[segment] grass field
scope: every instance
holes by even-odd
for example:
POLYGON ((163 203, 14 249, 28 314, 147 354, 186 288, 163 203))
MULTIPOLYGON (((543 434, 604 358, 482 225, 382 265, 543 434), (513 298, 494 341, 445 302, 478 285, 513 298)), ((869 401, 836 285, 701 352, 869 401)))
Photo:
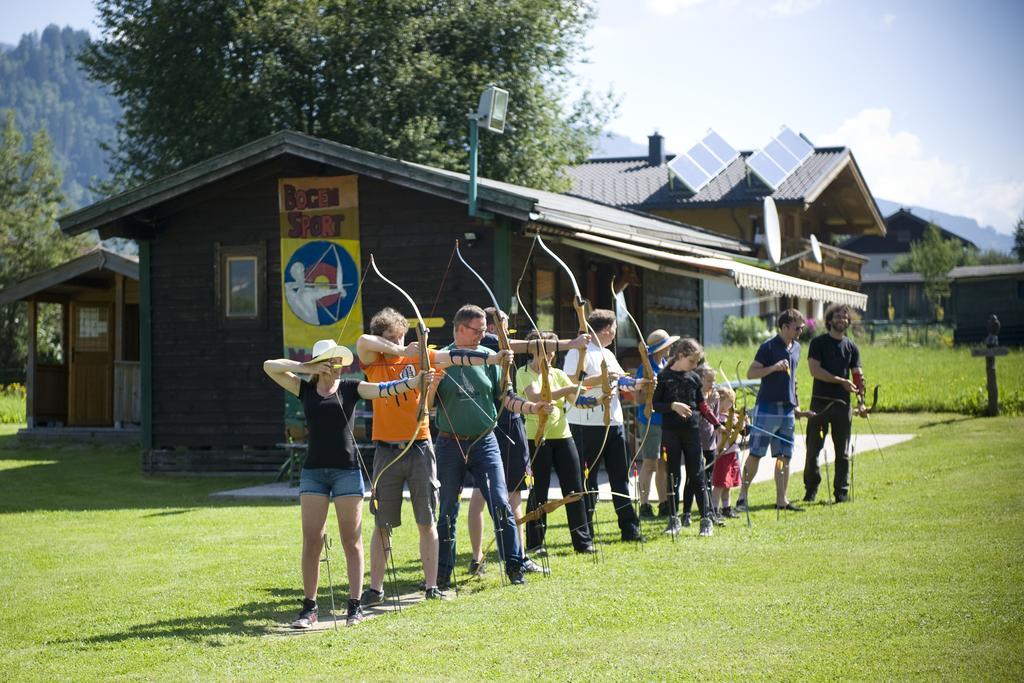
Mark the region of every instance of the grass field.
MULTIPOLYGON (((753 488, 754 529, 733 523, 710 539, 698 539, 693 527, 674 544, 651 527, 652 541, 644 548, 608 542, 600 565, 572 555, 562 515, 555 515, 550 535, 554 576, 503 589, 494 571, 452 601, 425 604, 348 629, 289 638, 274 637, 274 625, 293 618, 300 597, 298 505, 215 502, 207 494, 254 480, 142 476, 135 452, 97 447, 19 445, 10 426, 0 426, 0 592, 6 604, 0 614, 0 676, 5 680, 144 678, 148 680, 304 678, 338 676, 347 679, 496 679, 859 680, 1020 680, 1024 675, 1024 474, 1024 418, 980 419, 923 413, 873 416, 876 431, 918 433, 918 438, 883 452, 857 456, 857 502, 830 508, 821 504, 776 522, 768 484, 753 488)), ((419 580, 411 523, 395 532, 400 581, 409 589, 419 580)), ((615 527, 609 505, 600 506, 609 542, 615 527)), ((460 524, 460 571, 467 563, 464 522, 460 524)), ((334 580, 343 573, 336 544, 334 580)))
MULTIPOLYGON (((861 345, 862 362, 869 389, 880 383, 879 410, 888 412, 907 411, 946 411, 981 415, 988 406, 984 358, 971 358, 970 348, 908 348, 861 345)), ((1010 415, 1024 415, 1024 349, 1015 349, 1008 356, 997 358, 997 377, 1003 411, 1010 415)), ((742 378, 756 352, 757 346, 707 347, 706 354, 709 363, 717 369, 721 363, 728 378, 734 381, 738 362, 742 378)), ((808 406, 813 382, 806 364, 806 344, 804 344, 800 367, 797 372, 798 385, 802 406, 808 406)))

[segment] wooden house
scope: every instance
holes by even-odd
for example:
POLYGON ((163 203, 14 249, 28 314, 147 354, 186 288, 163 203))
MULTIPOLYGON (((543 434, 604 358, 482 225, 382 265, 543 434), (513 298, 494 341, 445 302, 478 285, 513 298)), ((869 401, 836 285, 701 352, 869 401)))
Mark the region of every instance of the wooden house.
MULTIPOLYGON (((521 337, 530 328, 514 302, 517 283, 524 305, 542 328, 573 336, 576 328, 570 281, 551 259, 529 248, 538 234, 566 261, 593 307, 612 307, 611 279, 630 280, 625 299, 646 332, 656 327, 700 337, 705 281, 722 280, 758 291, 864 303, 862 295, 762 269, 735 260, 754 251, 745 241, 673 221, 616 209, 581 199, 485 179, 479 181, 477 218, 467 216, 467 175, 389 158, 294 132, 280 132, 63 217, 59 224, 69 235, 96 228, 105 237, 116 235, 138 240, 143 449, 148 468, 209 468, 214 461, 246 467, 283 440, 286 416, 280 388, 263 376, 261 361, 284 355, 302 359, 309 349, 287 341, 290 316, 327 323, 315 333, 351 344, 373 312, 389 305, 413 316, 397 292, 365 269, 371 253, 384 274, 409 292, 431 326, 431 344, 450 342, 452 313, 466 301, 487 306, 490 301, 472 274, 452 258, 455 239, 461 240, 463 254, 489 283, 521 337), (344 247, 297 265, 296 256, 307 247, 293 241, 335 239, 344 247), (302 314, 303 295, 315 297, 314 306, 302 314), (316 278, 302 283, 292 279, 303 273, 316 278)), ((620 325, 619 347, 636 349, 635 331, 620 325)))
POLYGON ((113 430, 136 439, 141 419, 139 349, 139 265, 137 260, 98 247, 87 254, 26 279, 0 292, 0 305, 24 300, 28 313, 28 363, 26 371, 27 404, 27 429, 22 432, 30 436, 80 435, 86 433, 113 435, 113 430), (42 305, 58 306, 62 327, 61 339, 54 356, 43 358, 37 351, 37 323, 42 305))

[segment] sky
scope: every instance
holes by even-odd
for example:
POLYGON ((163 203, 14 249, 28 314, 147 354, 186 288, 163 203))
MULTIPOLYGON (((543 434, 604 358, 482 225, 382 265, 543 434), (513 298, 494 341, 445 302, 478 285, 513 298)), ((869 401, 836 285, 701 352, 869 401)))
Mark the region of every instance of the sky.
MULTIPOLYGON (((783 124, 806 135, 814 144, 849 146, 874 196, 974 218, 1007 234, 1024 212, 1024 86, 1024 0, 598 0, 593 1, 599 15, 588 37, 587 63, 577 64, 571 98, 586 88, 601 92, 613 89, 621 104, 608 129, 643 144, 655 129, 663 135, 670 151, 684 151, 712 127, 737 149, 761 148, 783 124)), ((97 32, 95 8, 90 0, 0 0, 0 42, 13 44, 25 33, 56 23, 97 32)))

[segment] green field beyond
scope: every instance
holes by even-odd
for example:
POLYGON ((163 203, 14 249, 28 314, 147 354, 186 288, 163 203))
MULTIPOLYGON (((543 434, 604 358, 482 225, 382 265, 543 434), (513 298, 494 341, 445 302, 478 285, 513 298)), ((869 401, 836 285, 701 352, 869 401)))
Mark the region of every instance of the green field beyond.
MULTIPOLYGON (((356 628, 280 638, 277 626, 293 618, 300 598, 298 505, 213 502, 208 493, 250 483, 252 479, 146 477, 139 473, 139 457, 131 451, 92 447, 18 445, 12 427, 0 427, 0 595, 0 676, 3 680, 194 679, 482 679, 867 680, 1020 680, 1024 675, 1024 564, 1023 418, 978 419, 923 413, 875 416, 876 431, 919 434, 907 443, 856 458, 857 501, 830 508, 821 503, 777 521, 768 483, 753 488, 753 530, 736 520, 709 539, 697 538, 695 525, 674 543, 651 522, 647 547, 617 543, 611 505, 601 504, 604 558, 599 564, 572 554, 562 514, 551 516, 551 579, 530 577, 528 586, 501 588, 494 566, 484 579, 468 583, 458 598, 368 620, 356 628)), ((397 564, 403 590, 412 590, 419 579, 412 522, 396 531, 397 564)), ((460 575, 469 561, 464 519, 459 523, 460 575)), ((333 575, 343 597, 341 548, 336 542, 333 575)))

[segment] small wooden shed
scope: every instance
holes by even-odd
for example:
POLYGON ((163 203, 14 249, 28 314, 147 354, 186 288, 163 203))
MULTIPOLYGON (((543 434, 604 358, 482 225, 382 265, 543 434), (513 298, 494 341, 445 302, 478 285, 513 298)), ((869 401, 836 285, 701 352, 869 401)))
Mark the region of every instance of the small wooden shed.
POLYGON ((137 430, 141 420, 139 376, 139 335, 138 260, 100 247, 87 254, 26 279, 0 292, 0 305, 25 300, 28 308, 28 357, 26 376, 27 402, 27 433, 52 433, 75 428, 104 428, 114 430, 137 430), (42 359, 37 352, 38 323, 40 304, 60 305, 62 331, 57 358, 42 359))

